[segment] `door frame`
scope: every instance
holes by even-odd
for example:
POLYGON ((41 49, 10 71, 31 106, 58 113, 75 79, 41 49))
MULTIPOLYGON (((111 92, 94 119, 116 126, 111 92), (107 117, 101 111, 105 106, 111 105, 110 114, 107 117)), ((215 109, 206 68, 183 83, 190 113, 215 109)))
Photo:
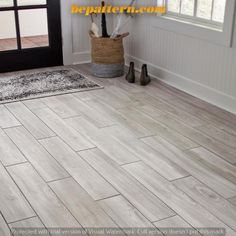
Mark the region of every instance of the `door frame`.
POLYGON ((72 0, 60 0, 61 10, 61 18, 62 38, 62 42, 63 60, 63 64, 66 65, 72 65, 73 63, 73 43, 72 20, 72 14, 71 12, 72 0))
POLYGON ((20 70, 25 69, 29 69, 38 68, 57 65, 62 65, 63 63, 62 41, 61 14, 61 0, 48 0, 46 5, 42 4, 36 5, 17 6, 17 0, 13 0, 14 6, 5 7, 1 8, 1 11, 14 11, 15 19, 16 33, 17 49, 1 51, 1 59, 2 61, 0 71, 3 72, 20 70), (47 9, 48 32, 49 42, 49 46, 26 48, 22 48, 20 30, 19 15, 19 11, 24 10, 29 10, 31 9, 47 9))

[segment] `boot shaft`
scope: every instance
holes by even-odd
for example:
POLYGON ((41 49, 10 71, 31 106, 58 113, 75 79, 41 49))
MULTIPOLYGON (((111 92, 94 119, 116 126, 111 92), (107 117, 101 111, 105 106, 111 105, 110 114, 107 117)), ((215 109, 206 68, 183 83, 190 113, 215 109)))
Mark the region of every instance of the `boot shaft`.
POLYGON ((135 73, 134 66, 134 62, 130 62, 130 65, 128 73, 126 76, 126 80, 130 83, 135 83, 135 73))
POLYGON ((151 80, 149 76, 148 75, 147 65, 145 64, 143 64, 140 78, 140 84, 141 86, 145 86, 150 83, 151 80))

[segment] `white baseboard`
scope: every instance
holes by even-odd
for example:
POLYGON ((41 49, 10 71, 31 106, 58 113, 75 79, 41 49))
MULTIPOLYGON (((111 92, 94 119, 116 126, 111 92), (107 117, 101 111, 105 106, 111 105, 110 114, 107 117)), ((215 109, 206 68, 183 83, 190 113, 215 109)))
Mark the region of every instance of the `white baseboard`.
POLYGON ((79 64, 90 63, 91 61, 91 55, 90 51, 85 51, 83 52, 73 53, 73 62, 74 66, 75 64, 79 64))
POLYGON ((132 56, 126 54, 126 61, 128 65, 130 61, 135 62, 135 68, 140 71, 142 64, 147 64, 149 73, 152 77, 162 81, 169 85, 181 90, 194 96, 210 103, 230 112, 236 114, 236 98, 223 93, 219 91, 206 86, 202 84, 198 83, 178 74, 172 72, 163 68, 159 67, 148 62, 132 56))

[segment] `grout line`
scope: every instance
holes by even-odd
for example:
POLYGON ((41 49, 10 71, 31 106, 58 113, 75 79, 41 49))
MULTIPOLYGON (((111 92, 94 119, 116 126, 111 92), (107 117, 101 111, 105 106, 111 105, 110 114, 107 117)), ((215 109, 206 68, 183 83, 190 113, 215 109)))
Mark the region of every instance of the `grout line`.
POLYGON ((8 225, 16 223, 27 220, 32 219, 38 217, 37 215, 34 216, 25 218, 15 221, 7 223, 10 224, 8 225))
POLYGON ((77 118, 83 116, 83 114, 79 114, 74 116, 64 117, 65 118, 61 117, 56 113, 61 119, 67 121, 65 120, 70 119, 77 118))
MULTIPOLYGON (((6 167, 4 167, 5 170, 10 178, 16 186, 19 191, 22 195, 26 202, 28 203, 30 208, 31 208, 32 212, 34 212, 35 215, 28 218, 25 219, 27 219, 35 217, 37 217, 42 221, 36 211, 31 204, 23 192, 14 179, 6 167)), ((46 227, 43 222, 42 222, 45 227, 46 229, 46 227)))
POLYGON ((122 164, 119 166, 123 167, 127 165, 133 164, 141 162, 142 162, 146 163, 144 161, 140 159, 140 160, 135 161, 128 163, 122 164))
POLYGON ((54 136, 47 137, 39 139, 36 140, 40 143, 42 141, 47 140, 58 137, 60 136, 56 135, 54 136))
MULTIPOLYGON (((29 163, 37 173, 43 180, 46 184, 46 180, 37 169, 26 156, 21 150, 15 142, 9 137, 5 131, 4 131, 9 138, 14 144, 22 154, 27 161, 22 163, 17 164, 19 165, 20 164, 29 163)), ((56 161, 57 164, 61 167, 63 171, 69 175, 67 176, 71 176, 69 174, 61 164, 51 155, 37 139, 35 139, 35 137, 26 129, 27 133, 28 131, 29 133, 37 143, 51 158, 56 161)), ((52 138, 54 137, 49 137, 52 138)), ((55 137, 57 137, 56 135, 55 137)))
POLYGON ((151 223, 155 224, 155 223, 165 220, 178 216, 178 214, 174 214, 176 215, 172 215, 161 219, 156 221, 151 221, 151 223))
MULTIPOLYGON (((98 148, 96 145, 95 147, 90 147, 92 148, 83 149, 78 151, 74 151, 79 154, 80 152, 92 150, 98 148)), ((64 141, 64 140, 63 139, 63 141, 64 141)), ((68 144, 67 143, 67 145, 68 145, 68 144)), ((73 150, 73 149, 72 148, 72 150, 73 150)))
MULTIPOLYGON (((98 173, 99 173, 99 175, 103 177, 112 187, 132 205, 142 216, 150 222, 152 222, 137 208, 139 207, 137 207, 125 196, 109 181, 100 173, 85 159, 81 156, 82 159, 98 173)), ((153 193, 145 186, 137 180, 129 173, 126 171, 121 167, 122 168, 125 173, 129 175, 129 178, 133 179, 133 178, 147 190, 150 194, 154 196, 162 202, 163 204, 164 205, 174 213, 172 216, 178 214, 175 211, 164 202, 156 195, 153 193)), ((117 163, 118 167, 120 167, 119 165, 118 165, 117 163)), ((99 148, 96 149, 100 150, 99 148)), ((109 155, 108 157, 110 158, 109 155)))
MULTIPOLYGON (((39 119, 40 122, 46 126, 46 128, 54 134, 56 135, 54 131, 45 123, 30 109, 21 101, 18 102, 23 105, 26 109, 27 110, 31 113, 32 113, 33 116, 35 116, 35 118, 39 119)), ((37 136, 36 138, 35 135, 23 124, 22 123, 17 117, 17 115, 15 115, 13 111, 12 112, 10 108, 7 107, 9 106, 5 106, 8 111, 12 114, 27 131, 37 140, 37 136)), ((17 101, 16 103, 18 103, 17 101)))
MULTIPOLYGON (((196 200, 191 196, 183 190, 177 186, 176 187, 175 183, 172 183, 173 185, 185 194, 195 202, 207 210, 207 212, 208 212, 217 219, 221 222, 227 226, 232 230, 235 231, 229 224, 225 222, 216 214, 210 210, 206 209, 204 205, 200 201, 196 200)), ((203 185, 209 189, 217 195, 218 195, 222 198, 228 202, 231 202, 226 198, 224 197, 213 189, 203 182, 197 178, 196 177, 192 177, 194 178, 203 185)), ((192 227, 194 228, 193 225, 192 227)), ((181 218, 183 218, 182 216, 181 218)))
POLYGON ((189 174, 189 175, 178 178, 171 180, 168 181, 174 183, 176 181, 184 179, 191 177, 193 176, 189 174))
MULTIPOLYGON (((96 148, 96 145, 90 140, 89 139, 86 135, 83 134, 73 127, 66 122, 66 119, 64 119, 60 118, 56 112, 49 107, 47 106, 46 110, 47 109, 48 109, 63 122, 65 123, 65 125, 73 129, 74 130, 86 139, 93 145, 95 146, 92 148, 96 148)), ((74 151, 77 152, 82 150, 74 150, 74 148, 62 138, 63 137, 58 136, 57 132, 56 132, 49 127, 56 135, 55 137, 58 137, 65 143, 74 151)), ((47 125, 35 112, 34 114, 46 125, 47 125)))
POLYGON ((200 147, 205 148, 203 146, 199 145, 199 146, 191 148, 181 149, 183 152, 191 151, 192 150, 200 148, 200 147))
POLYGON ((120 196, 122 195, 118 192, 119 193, 112 196, 107 197, 95 200, 97 202, 105 200, 119 196, 120 196))
MULTIPOLYGON (((18 165, 23 164, 29 163, 29 162, 26 158, 26 161, 21 162, 13 164, 7 165, 5 165, 6 168, 18 165)), ((3 166, 4 166, 4 165, 3 164, 3 166)))
MULTIPOLYGON (((26 219, 28 219, 36 217, 38 217, 45 228, 46 229, 47 229, 46 225, 44 223, 41 219, 32 205, 23 192, 17 184, 6 168, 5 168, 8 174, 15 184, 24 197, 25 199, 28 203, 32 210, 35 214, 36 215, 28 218, 26 219)), ((43 178, 39 175, 37 171, 35 170, 36 172, 42 180, 43 181, 44 181, 47 186, 51 189, 55 196, 68 211, 75 220, 75 222, 76 220, 81 227, 81 224, 79 222, 69 210, 62 201, 55 193, 51 188, 49 184, 47 184, 43 178)), ((32 167, 34 170, 34 167, 29 163, 32 167)))
MULTIPOLYGON (((49 181, 44 181, 48 184, 59 181, 71 178, 73 177, 70 175, 69 176, 62 178, 57 179, 49 181)), ((68 174, 69 174, 69 173, 68 172, 68 174)))
MULTIPOLYGON (((3 221, 5 222, 6 225, 9 230, 9 232, 11 232, 11 229, 10 230, 9 223, 6 221, 6 218, 4 216, 2 212, 2 211, 0 211, 0 217, 2 217, 3 221)), ((3 232, 0 230, 0 232, 3 232)), ((2 229, 0 228, 0 229, 2 229)), ((1 226, 0 226, 1 227, 1 226)))
POLYGON ((20 125, 13 126, 7 127, 3 127, 0 129, 5 130, 13 128, 16 128, 24 126, 20 123, 20 125))
POLYGON ((153 135, 141 136, 143 137, 139 137, 137 138, 141 140, 147 138, 151 137, 149 138, 154 137, 159 135, 157 134, 151 134, 153 135))

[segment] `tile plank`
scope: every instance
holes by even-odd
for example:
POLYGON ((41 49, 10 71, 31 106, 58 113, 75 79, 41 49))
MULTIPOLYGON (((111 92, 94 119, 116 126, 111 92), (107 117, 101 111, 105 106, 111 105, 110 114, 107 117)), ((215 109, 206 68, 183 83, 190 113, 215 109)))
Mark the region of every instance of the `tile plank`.
POLYGON ((197 162, 201 165, 212 170, 219 175, 232 182, 235 184, 236 184, 236 167, 231 164, 227 162, 223 159, 213 153, 202 147, 198 147, 200 148, 197 148, 185 151, 185 152, 189 157, 190 155, 192 159, 197 162))
POLYGON ((236 205, 236 196, 228 199, 232 204, 236 205))
POLYGON ((84 228, 98 228, 105 227, 110 228, 108 227, 116 228, 117 226, 111 219, 102 209, 97 202, 94 201, 84 190, 79 184, 72 179, 66 179, 64 180, 56 181, 49 184, 50 186, 56 194, 84 228))
POLYGON ((21 220, 27 218, 35 216, 34 212, 18 188, 2 165, 0 163, 0 210, 2 213, 7 222, 8 223, 9 223, 21 220))
POLYGON ((10 137, 27 159, 34 167, 44 179, 46 181, 52 181, 58 179, 64 178, 69 176, 69 175, 57 162, 34 138, 24 127, 17 127, 15 128, 10 128, 6 130, 7 135, 10 137))
POLYGON ((20 123, 10 112, 4 105, 0 105, 0 128, 6 128, 13 127, 21 125, 20 123))
POLYGON ((122 228, 154 228, 150 221, 149 221, 133 206, 122 196, 116 196, 111 198, 100 201, 99 202, 99 203, 106 213, 122 228))
POLYGON ((119 95, 117 93, 118 89, 114 86, 105 87, 105 88, 101 90, 95 90, 97 91, 93 94, 98 98, 96 99, 100 99, 110 105, 115 108, 121 108, 125 107, 130 104, 131 104, 132 100, 128 97, 127 96, 123 96, 125 94, 120 91, 118 93, 122 93, 122 96, 117 96, 119 95))
POLYGON ((145 186, 156 195, 179 215, 195 228, 216 227, 225 228, 227 232, 227 235, 235 235, 235 232, 225 224, 199 204, 179 189, 173 184, 169 182, 162 177, 156 172, 152 169, 143 163, 135 163, 128 165, 124 168, 145 186))
POLYGON ((187 178, 179 180, 174 181, 174 185, 176 186, 188 195, 194 200, 200 204, 206 209, 230 227, 235 231, 236 231, 236 226, 235 222, 236 216, 236 206, 230 203, 222 197, 220 196, 203 184, 199 182, 199 181, 192 177, 187 177, 187 178))
POLYGON ((52 130, 62 139, 68 144, 76 151, 84 150, 85 149, 94 148, 95 146, 90 142, 82 135, 70 126, 62 119, 58 116, 52 111, 48 108, 45 108, 41 109, 35 110, 35 112, 52 130))
POLYGON ((236 136, 233 135, 228 133, 227 132, 212 125, 204 125, 206 126, 201 126, 197 127, 197 131, 198 130, 207 135, 219 141, 220 142, 233 148, 235 148, 235 153, 236 151, 236 136))
POLYGON ((71 105, 70 103, 71 97, 70 95, 63 95, 59 96, 56 96, 43 98, 42 101, 52 110, 59 116, 64 119, 64 118, 68 118, 78 116, 82 115, 81 114, 81 113, 72 103, 71 105), (69 107, 68 105, 69 103, 70 105, 69 107))
MULTIPOLYGON (((169 101, 170 100, 166 101, 166 99, 160 99, 155 96, 152 96, 146 93, 140 93, 133 95, 135 98, 141 102, 141 103, 150 105, 164 113, 168 113, 172 115, 174 117, 193 127, 199 126, 205 124, 206 122, 195 116, 184 110, 170 104, 169 101)), ((147 114, 148 114, 151 116, 148 112, 147 114)))
POLYGON ((22 103, 28 107, 28 110, 29 108, 32 112, 33 111, 38 109, 47 108, 47 105, 41 101, 43 100, 39 98, 37 99, 35 99, 22 101, 22 103))
POLYGON ((71 125, 71 127, 72 127, 84 135, 101 150, 108 155, 116 162, 121 165, 139 160, 138 156, 129 151, 129 150, 126 145, 122 144, 119 140, 115 139, 105 128, 101 129, 98 129, 98 128, 83 117, 77 117, 75 118, 67 119, 67 123, 71 125))
POLYGON ((66 110, 64 113, 63 118, 67 118, 75 116, 78 116, 82 114, 90 121, 98 127, 102 127, 110 125, 114 124, 113 123, 113 122, 109 120, 106 116, 104 116, 98 111, 94 109, 93 109, 84 102, 78 99, 74 96, 70 94, 68 94, 63 96, 59 96, 55 99, 59 100, 59 103, 54 103, 55 105, 54 106, 46 101, 45 99, 45 103, 55 112, 59 114, 63 112, 59 109, 63 110, 63 106, 66 110), (66 113, 68 114, 66 116, 65 112, 66 113))
POLYGON ((48 228, 59 227, 59 228, 76 227, 80 228, 81 227, 75 219, 53 192, 32 167, 30 164, 22 164, 14 166, 8 167, 8 171, 9 171, 14 180, 20 188, 42 221, 44 225, 48 228))
POLYGON ((163 139, 156 137, 149 138, 143 139, 145 143, 156 149, 156 150, 169 158, 174 162, 175 162, 187 171, 193 176, 203 182, 208 186, 221 195, 226 198, 230 197, 235 196, 236 190, 236 185, 232 183, 232 182, 228 180, 220 173, 210 163, 205 161, 199 157, 193 156, 178 149, 163 139))
POLYGON ((26 161, 25 157, 23 155, 16 146, 1 128, 0 131, 0 160, 4 166, 6 166, 21 163, 26 161))
POLYGON ((172 117, 168 115, 164 115, 166 116, 161 116, 157 117, 158 120, 172 129, 187 137, 200 145, 213 152, 220 156, 226 160, 231 163, 236 163, 236 153, 235 149, 234 149, 229 146, 225 145, 221 142, 220 142, 213 138, 198 131, 197 130, 190 127, 181 122, 176 120, 172 117))
POLYGON ((126 145, 129 150, 136 155, 144 162, 148 165, 150 166, 167 179, 171 181, 175 179, 182 178, 188 176, 190 174, 179 165, 172 161, 168 157, 164 156, 159 152, 152 148, 151 147, 140 140, 136 138, 127 130, 122 127, 118 126, 113 126, 111 127, 104 128, 107 130, 107 133, 112 134, 116 139, 121 141, 124 145, 126 145))
POLYGON ((181 235, 186 236, 186 235, 190 236, 193 234, 197 236, 200 236, 200 234, 190 225, 179 216, 178 215, 171 217, 154 223, 154 224, 163 234, 168 236, 171 235, 173 235, 173 233, 171 234, 171 229, 176 230, 181 229, 179 230, 186 230, 186 232, 184 231, 184 233, 181 232, 181 235), (188 230, 192 233, 188 233, 187 231, 188 230))
POLYGON ((41 120, 26 107, 23 103, 19 102, 15 102, 15 103, 8 104, 6 105, 9 110, 13 113, 24 127, 37 139, 41 139, 53 136, 55 136, 54 132, 47 127, 41 120))
POLYGON ((21 235, 19 232, 20 232, 22 228, 27 230, 28 231, 32 230, 32 234, 29 234, 27 233, 28 236, 49 236, 49 232, 48 231, 42 223, 38 217, 35 217, 16 222, 9 225, 10 229, 11 227, 11 232, 12 232, 14 236, 21 235))
POLYGON ((137 136, 135 137, 142 137, 149 136, 153 134, 153 132, 147 129, 141 125, 136 122, 135 123, 131 120, 126 119, 120 115, 118 111, 117 110, 106 103, 99 100, 92 99, 88 101, 85 102, 94 109, 98 110, 100 113, 107 117, 115 123, 113 124, 118 124, 128 129, 134 134, 137 136))
POLYGON ((40 142, 46 149, 67 171, 71 175, 90 195, 94 200, 97 200, 110 197, 118 194, 118 192, 100 175, 95 170, 67 145, 61 140, 57 137, 41 140, 40 142))
POLYGON ((38 216, 34 217, 20 221, 19 221, 9 224, 10 228, 44 228, 45 230, 45 227, 39 218, 37 217, 38 216))
POLYGON ((7 224, 1 214, 0 212, 0 235, 3 236, 11 236, 11 233, 9 228, 7 224))
POLYGON ((173 129, 171 129, 164 125, 160 123, 143 113, 137 110, 136 108, 132 107, 126 107, 128 108, 123 108, 118 110, 123 117, 130 120, 130 122, 134 122, 138 123, 147 129, 151 131, 153 135, 157 135, 167 139, 167 140, 183 150, 193 148, 199 146, 199 145, 177 132, 173 129))
POLYGON ((157 198, 146 189, 138 182, 129 175, 120 167, 112 160, 98 149, 91 149, 93 150, 81 151, 80 155, 94 168, 108 181, 124 196, 145 216, 152 222, 162 219, 175 214, 175 213, 157 198))

